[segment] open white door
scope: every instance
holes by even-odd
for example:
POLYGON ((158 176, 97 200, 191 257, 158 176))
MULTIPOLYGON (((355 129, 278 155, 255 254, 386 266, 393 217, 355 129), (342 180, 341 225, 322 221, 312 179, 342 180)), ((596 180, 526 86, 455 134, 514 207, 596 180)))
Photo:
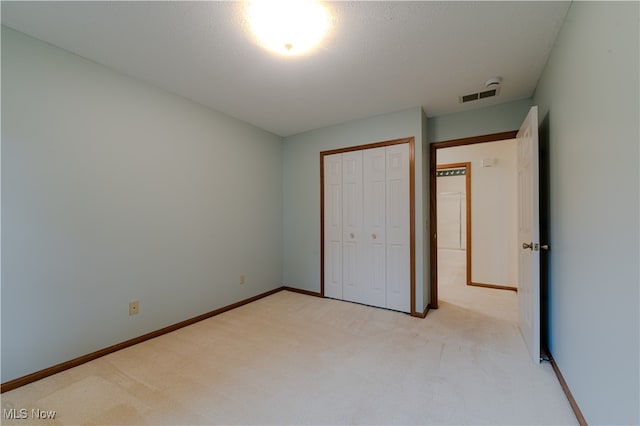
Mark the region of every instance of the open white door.
POLYGON ((532 106, 517 135, 518 169, 518 267, 519 280, 518 285, 519 325, 523 338, 535 364, 540 362, 540 260, 539 227, 539 180, 538 145, 538 113, 537 106, 532 106))

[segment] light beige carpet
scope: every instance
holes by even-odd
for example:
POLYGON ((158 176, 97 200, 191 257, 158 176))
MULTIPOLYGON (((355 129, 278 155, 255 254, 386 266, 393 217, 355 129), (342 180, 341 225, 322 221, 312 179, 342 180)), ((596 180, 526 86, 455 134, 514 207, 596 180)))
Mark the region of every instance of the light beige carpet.
POLYGON ((515 323, 482 314, 445 302, 425 319, 413 318, 405 314, 284 291, 245 306, 1 395, 3 408, 56 410, 56 420, 3 420, 3 424, 354 424, 575 424, 576 420, 549 364, 533 365, 515 323))
POLYGON ((518 317, 518 310, 517 293, 511 290, 491 289, 475 286, 467 286, 466 281, 466 251, 451 249, 438 249, 438 291, 439 299, 474 312, 498 319, 516 322, 518 317))

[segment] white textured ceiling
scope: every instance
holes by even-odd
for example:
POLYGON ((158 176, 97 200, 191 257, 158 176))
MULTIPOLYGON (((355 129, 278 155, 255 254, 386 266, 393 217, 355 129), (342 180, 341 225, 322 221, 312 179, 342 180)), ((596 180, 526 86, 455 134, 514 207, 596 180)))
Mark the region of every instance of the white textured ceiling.
POLYGON ((314 54, 303 57, 281 57, 258 47, 247 30, 241 2, 12 2, 2 1, 2 24, 183 96, 282 136, 421 105, 430 117, 530 97, 533 92, 569 6, 570 2, 326 2, 333 18, 333 31, 314 54), (500 96, 463 105, 458 103, 458 96, 483 89, 485 81, 491 76, 503 76, 500 96))

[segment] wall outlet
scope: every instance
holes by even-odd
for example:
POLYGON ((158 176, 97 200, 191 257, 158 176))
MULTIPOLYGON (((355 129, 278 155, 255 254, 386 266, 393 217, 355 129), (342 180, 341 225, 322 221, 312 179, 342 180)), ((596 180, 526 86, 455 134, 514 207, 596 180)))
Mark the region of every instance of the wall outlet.
POLYGON ((129 303, 129 316, 136 315, 139 313, 139 301, 135 300, 129 303))
POLYGON ((245 284, 245 278, 246 278, 244 274, 241 274, 240 276, 239 283, 241 284, 245 284))

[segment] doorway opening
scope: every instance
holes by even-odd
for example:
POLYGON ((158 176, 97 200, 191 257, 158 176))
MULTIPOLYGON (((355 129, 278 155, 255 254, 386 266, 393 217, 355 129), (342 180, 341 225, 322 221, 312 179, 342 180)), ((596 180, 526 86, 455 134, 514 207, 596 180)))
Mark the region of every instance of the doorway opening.
POLYGON ((471 162, 438 164, 436 172, 437 202, 437 238, 438 280, 441 286, 448 288, 454 288, 461 285, 470 285, 471 279, 471 162))
MULTIPOLYGON (((459 190, 445 191, 443 195, 450 195, 447 200, 441 196, 439 201, 438 184, 438 170, 445 170, 454 166, 462 167, 467 161, 456 163, 447 161, 453 156, 440 161, 437 156, 438 150, 469 145, 510 140, 516 137, 517 131, 512 131, 481 136, 434 143, 430 145, 430 165, 431 169, 430 178, 430 227, 433 231, 430 244, 431 288, 431 308, 438 308, 439 280, 438 261, 439 263, 439 251, 442 257, 449 256, 447 260, 457 262, 458 274, 460 270, 460 261, 464 261, 464 284, 469 285, 514 290, 515 286, 502 283, 483 282, 487 280, 474 279, 472 266, 474 262, 472 258, 473 248, 471 233, 473 223, 472 219, 471 186, 471 163, 464 167, 465 181, 464 199, 459 190), (438 225, 438 210, 442 210, 442 206, 439 207, 438 201, 447 203, 450 210, 460 209, 460 217, 465 214, 464 223, 460 219, 457 227, 455 223, 446 223, 444 227, 438 225), (465 235, 460 240, 458 251, 441 251, 454 243, 456 230, 461 233, 464 228, 465 235), (458 196, 460 205, 456 203, 455 192, 460 192, 458 196), (437 235, 441 232, 448 232, 448 235, 437 235), (444 245, 438 242, 444 238, 444 245), (462 204, 465 204, 463 212, 462 204)), ((476 248, 477 252, 492 257, 492 253, 486 250, 476 248)), ((486 167, 492 167, 491 158, 482 164, 486 167)), ((478 271, 482 277, 482 271, 478 271)))

